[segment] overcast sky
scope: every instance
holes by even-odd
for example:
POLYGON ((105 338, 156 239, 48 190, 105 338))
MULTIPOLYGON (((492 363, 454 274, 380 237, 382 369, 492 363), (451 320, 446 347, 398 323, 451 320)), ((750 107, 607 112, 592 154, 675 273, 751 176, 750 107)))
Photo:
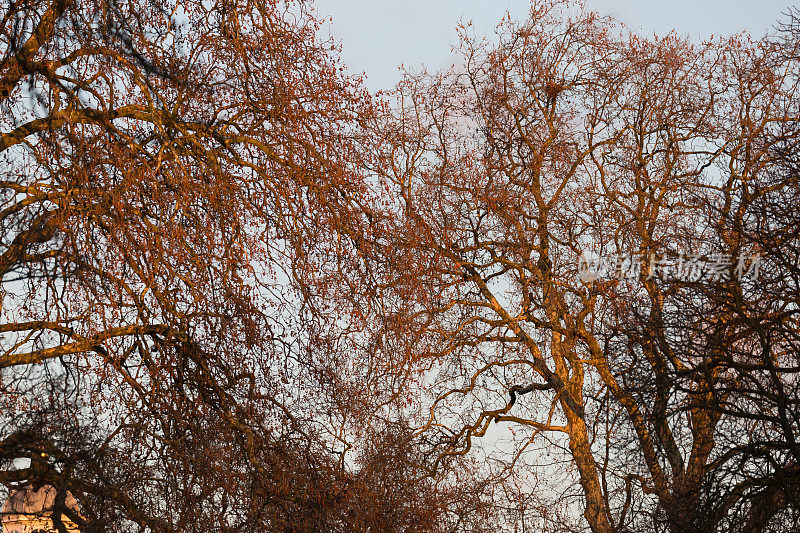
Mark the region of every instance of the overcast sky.
MULTIPOLYGON (((490 34, 507 9, 517 20, 524 19, 529 10, 530 0, 316 0, 319 15, 333 17, 329 30, 343 45, 343 57, 351 72, 366 72, 368 86, 372 89, 390 88, 399 80, 398 67, 401 63, 412 68, 423 64, 435 70, 452 63, 451 47, 456 41, 455 27, 460 19, 472 20, 478 34, 490 34)), ((729 34, 745 30, 758 37, 771 28, 793 2, 785 0, 660 0, 589 0, 589 6, 600 13, 612 15, 629 26, 645 34, 664 33, 674 29, 694 37, 729 34)))

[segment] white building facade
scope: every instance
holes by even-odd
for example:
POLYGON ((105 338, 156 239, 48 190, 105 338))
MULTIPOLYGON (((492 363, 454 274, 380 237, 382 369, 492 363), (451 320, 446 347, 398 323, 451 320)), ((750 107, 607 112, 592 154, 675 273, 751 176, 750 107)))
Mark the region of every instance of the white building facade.
MULTIPOLYGON (((2 510, 2 521, 3 533, 54 533, 58 531, 54 525, 51 518, 57 493, 56 489, 48 484, 35 489, 31 487, 18 490, 12 493, 5 503, 2 510)), ((62 514, 61 520, 70 533, 79 533, 78 526, 62 514)), ((67 492, 65 506, 77 512, 78 508, 77 502, 71 494, 67 492)))

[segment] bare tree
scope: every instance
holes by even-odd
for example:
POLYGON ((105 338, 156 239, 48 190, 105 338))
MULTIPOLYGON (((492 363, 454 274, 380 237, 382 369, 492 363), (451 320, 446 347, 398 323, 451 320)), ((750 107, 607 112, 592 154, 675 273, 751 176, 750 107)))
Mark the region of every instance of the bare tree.
MULTIPOLYGON (((770 528, 789 531, 797 525, 787 493, 771 490, 770 480, 783 475, 782 487, 794 487, 796 470, 786 448, 773 450, 782 402, 795 397, 793 366, 779 365, 780 344, 743 331, 741 313, 720 295, 772 305, 769 294, 756 294, 753 268, 763 248, 737 238, 730 228, 743 228, 742 198, 766 198, 757 184, 774 158, 776 128, 797 122, 795 58, 778 58, 773 44, 738 38, 694 44, 675 35, 647 40, 567 2, 534 2, 527 23, 503 23, 497 46, 476 40, 464 28, 461 63, 448 73, 408 75, 376 126, 373 169, 387 191, 363 255, 365 264, 357 280, 332 292, 342 301, 370 294, 373 338, 367 350, 390 368, 384 389, 415 400, 400 410, 414 415, 420 446, 428 449, 431 473, 474 450, 476 444, 507 437, 508 443, 490 456, 504 473, 534 462, 535 497, 552 504, 531 506, 542 530, 589 529, 596 532, 641 530, 700 531, 770 528), (771 364, 781 367, 770 387, 782 382, 786 398, 769 405, 769 415, 756 414, 768 404, 750 401, 756 373, 769 374, 771 364), (580 272, 593 253, 610 260, 608 272, 580 272)), ((781 142, 794 152, 795 131, 787 128, 781 142)), ((797 330, 789 321, 784 336, 797 330)), ((779 278, 789 272, 772 266, 779 278)), ((793 191, 791 180, 780 190, 793 191)))
MULTIPOLYGON (((2 307, 0 366, 0 482, 10 489, 49 484, 78 498, 81 513, 57 504, 52 521, 63 531, 65 515, 86 531, 340 531, 369 513, 371 481, 335 454, 336 441, 323 415, 336 408, 319 393, 331 379, 316 368, 307 327, 315 314, 291 288, 292 270, 306 268, 338 242, 337 233, 357 236, 357 199, 364 195, 353 140, 356 116, 368 113, 369 103, 355 81, 342 75, 330 45, 317 37, 318 24, 304 2, 118 2, 114 0, 38 0, 5 3, 0 12, 3 178, 0 184, 2 307)), ((418 507, 429 499, 413 485, 418 507)), ((413 528, 399 520, 397 531, 413 528)))

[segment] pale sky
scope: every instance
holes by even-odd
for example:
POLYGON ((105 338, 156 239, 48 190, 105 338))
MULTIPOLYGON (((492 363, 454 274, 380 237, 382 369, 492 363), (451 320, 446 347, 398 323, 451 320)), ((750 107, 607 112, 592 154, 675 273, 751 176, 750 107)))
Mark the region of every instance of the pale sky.
MULTIPOLYGON (((398 67, 401 63, 409 67, 424 65, 433 70, 447 66, 454 60, 450 50, 456 42, 456 26, 460 19, 471 20, 478 35, 490 34, 507 9, 516 20, 524 19, 529 10, 530 0, 317 0, 315 4, 319 15, 333 17, 333 22, 327 29, 343 46, 343 58, 351 73, 366 72, 368 87, 374 90, 391 88, 400 78, 398 67)), ((793 2, 786 0, 677 0, 670 1, 645 0, 588 0, 589 7, 603 14, 609 14, 645 34, 666 33, 673 29, 693 37, 707 37, 711 35, 727 35, 745 30, 758 37, 769 30, 793 2)))

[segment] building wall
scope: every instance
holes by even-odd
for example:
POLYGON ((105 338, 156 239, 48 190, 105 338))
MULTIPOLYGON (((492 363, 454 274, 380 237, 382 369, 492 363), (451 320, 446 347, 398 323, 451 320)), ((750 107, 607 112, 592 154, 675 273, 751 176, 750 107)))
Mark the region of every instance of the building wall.
MULTIPOLYGON (((3 533, 55 533, 57 530, 50 519, 34 517, 11 516, 3 517, 3 533)), ((70 533, 79 533, 77 525, 65 520, 64 523, 70 533)))

